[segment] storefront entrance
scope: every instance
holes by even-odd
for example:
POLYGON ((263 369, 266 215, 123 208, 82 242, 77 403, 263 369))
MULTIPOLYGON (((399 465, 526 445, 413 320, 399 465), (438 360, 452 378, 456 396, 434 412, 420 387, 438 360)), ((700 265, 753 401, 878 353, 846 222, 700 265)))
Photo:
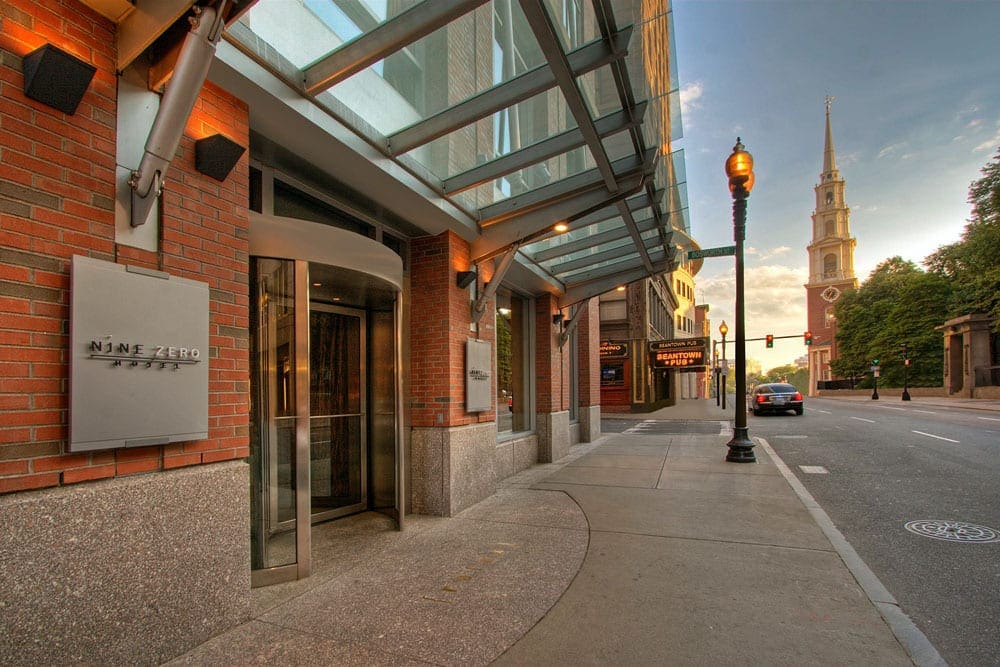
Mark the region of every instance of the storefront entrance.
POLYGON ((250 334, 251 380, 251 553, 253 585, 266 585, 308 576, 312 568, 312 525, 368 510, 388 514, 401 528, 403 515, 398 360, 400 293, 392 281, 351 266, 360 247, 392 268, 401 266, 397 255, 368 239, 346 231, 286 218, 257 219, 251 229, 251 311, 250 334), (316 248, 334 248, 355 256, 343 259, 328 251, 318 263, 316 248), (297 229, 308 247, 293 248, 297 229), (301 258, 264 256, 268 250, 276 255, 299 254, 301 258), (283 244, 272 243, 274 231, 281 232, 283 244))

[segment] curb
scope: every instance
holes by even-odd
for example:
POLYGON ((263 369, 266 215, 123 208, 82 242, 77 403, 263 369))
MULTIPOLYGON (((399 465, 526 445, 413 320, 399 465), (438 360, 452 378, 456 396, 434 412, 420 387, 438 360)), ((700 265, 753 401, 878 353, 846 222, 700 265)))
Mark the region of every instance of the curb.
POLYGON ((902 610, 896 600, 875 575, 840 532, 829 517, 791 470, 764 439, 756 436, 755 439, 773 460, 776 466, 810 513, 867 596, 878 611, 900 644, 917 667, 947 667, 947 664, 928 639, 902 610))

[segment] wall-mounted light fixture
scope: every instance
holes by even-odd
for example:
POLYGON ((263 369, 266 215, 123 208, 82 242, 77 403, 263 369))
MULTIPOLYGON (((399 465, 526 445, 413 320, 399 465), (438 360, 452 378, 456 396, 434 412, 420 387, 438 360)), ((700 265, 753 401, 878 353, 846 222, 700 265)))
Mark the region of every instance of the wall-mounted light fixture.
POLYGON ((564 316, 562 312, 559 312, 552 315, 552 321, 554 325, 560 324, 564 320, 564 316))
POLYGON ((456 274, 456 284, 460 289, 464 289, 470 286, 477 278, 477 273, 474 271, 458 271, 456 274))
POLYGON ((215 134, 196 141, 195 148, 195 166, 198 171, 219 181, 225 180, 246 149, 235 142, 220 134, 215 134))
POLYGON ((96 67, 50 44, 46 44, 23 57, 24 92, 26 96, 70 115, 74 114, 96 71, 96 67))

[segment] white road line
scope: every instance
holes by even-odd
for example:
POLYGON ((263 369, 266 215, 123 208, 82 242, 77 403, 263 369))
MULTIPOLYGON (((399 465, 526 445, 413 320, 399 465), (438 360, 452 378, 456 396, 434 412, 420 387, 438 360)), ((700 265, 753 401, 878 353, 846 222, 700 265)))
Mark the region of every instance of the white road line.
POLYGON ((914 430, 911 432, 918 434, 937 439, 954 443, 960 443, 960 441, 919 431, 914 430))
POLYGON ((808 410, 817 412, 825 414, 833 414, 829 411, 821 410, 814 408, 809 407, 808 410))
POLYGON ((996 421, 1000 422, 1000 419, 996 418, 984 417, 977 417, 982 420, 996 421))
POLYGON ((809 437, 806 435, 777 435, 772 437, 779 439, 805 439, 809 437))
POLYGON ((916 412, 928 414, 937 414, 936 412, 924 410, 914 409, 913 412, 916 412))
POLYGON ((869 423, 876 423, 874 422, 876 421, 867 419, 855 417, 852 416, 851 419, 853 419, 869 423))
POLYGON ((883 409, 895 410, 900 411, 905 411, 905 409, 881 405, 877 407, 879 407, 883 409))
POLYGON ((800 469, 805 473, 810 474, 828 474, 829 472, 825 467, 821 466, 815 466, 799 465, 800 469))

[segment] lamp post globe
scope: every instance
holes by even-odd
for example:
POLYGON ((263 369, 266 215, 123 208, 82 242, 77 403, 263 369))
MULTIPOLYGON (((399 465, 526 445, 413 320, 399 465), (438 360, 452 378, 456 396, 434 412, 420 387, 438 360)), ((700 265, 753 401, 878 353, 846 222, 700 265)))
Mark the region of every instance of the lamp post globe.
POLYGON ((736 401, 735 408, 734 433, 732 438, 727 444, 728 450, 726 462, 755 463, 756 459, 753 451, 754 445, 748 436, 747 419, 745 327, 744 272, 744 248, 746 217, 746 200, 754 185, 753 159, 738 137, 732 152, 725 162, 725 170, 731 195, 733 199, 733 217, 736 267, 735 382, 736 401))

